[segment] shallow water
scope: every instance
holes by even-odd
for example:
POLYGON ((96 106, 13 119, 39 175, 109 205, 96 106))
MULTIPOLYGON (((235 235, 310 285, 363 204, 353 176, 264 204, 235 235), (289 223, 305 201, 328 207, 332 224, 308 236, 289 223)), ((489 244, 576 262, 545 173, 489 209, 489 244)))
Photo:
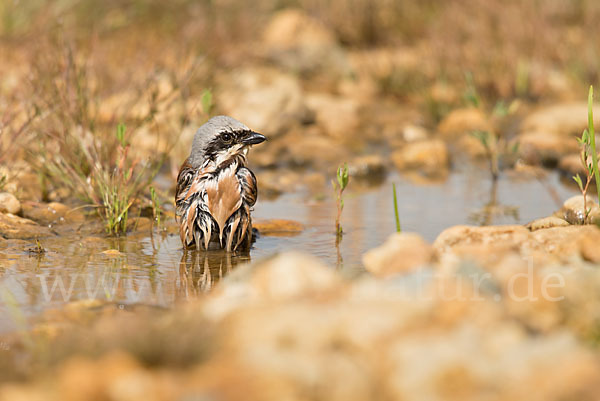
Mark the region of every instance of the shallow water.
POLYGON ((0 311, 0 331, 12 330, 20 319, 69 302, 86 299, 106 300, 120 304, 145 304, 167 306, 205 292, 239 263, 260 259, 279 251, 296 250, 311 253, 350 276, 362 272, 361 257, 365 251, 381 244, 395 229, 391 182, 396 183, 402 229, 420 234, 432 242, 443 229, 458 224, 521 224, 550 214, 558 208, 548 188, 562 201, 575 194, 575 187, 562 185, 557 173, 548 173, 544 183, 534 179, 516 179, 504 175, 496 186, 496 212, 486 214, 483 209, 493 196, 489 177, 485 171, 466 169, 451 173, 446 182, 429 185, 417 185, 397 175, 390 176, 384 185, 357 190, 358 184, 350 186, 347 192, 342 220, 345 233, 338 254, 335 244, 334 226, 335 206, 332 199, 313 201, 305 194, 287 194, 271 201, 259 199, 254 212, 254 219, 292 219, 303 223, 306 229, 297 236, 260 236, 249 255, 232 256, 219 252, 208 253, 184 252, 177 234, 141 232, 117 239, 96 237, 84 238, 63 236, 43 240, 45 254, 37 255, 28 252, 33 244, 23 241, 12 241, 6 249, 0 249, 0 293, 2 300, 0 311), (101 252, 115 248, 120 252, 111 256, 101 252))

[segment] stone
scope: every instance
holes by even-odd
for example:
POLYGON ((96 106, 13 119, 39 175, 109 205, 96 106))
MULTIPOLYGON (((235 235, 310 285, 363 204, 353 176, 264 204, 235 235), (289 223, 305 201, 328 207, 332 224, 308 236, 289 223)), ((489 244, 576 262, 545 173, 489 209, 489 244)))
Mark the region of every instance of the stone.
MULTIPOLYGON (((576 144, 577 143, 572 136, 581 136, 582 131, 587 127, 588 107, 587 102, 568 102, 545 106, 537 110, 525 117, 521 125, 521 132, 541 132, 557 134, 568 138, 576 144)), ((595 104, 593 108, 594 114, 595 124, 600 124, 600 105, 595 104)))
POLYGON ((559 214, 565 220, 571 224, 583 224, 589 210, 590 215, 598 213, 599 209, 598 204, 591 195, 587 196, 586 206, 588 210, 584 210, 584 200, 582 195, 577 195, 568 199, 564 202, 559 214))
POLYGON ((4 213, 17 214, 21 211, 21 204, 17 198, 13 195, 9 193, 5 192, 0 192, 0 213, 4 213))
POLYGON ((557 135, 551 132, 535 131, 527 131, 519 135, 517 139, 519 146, 519 154, 524 161, 529 164, 556 165, 560 159, 564 156, 578 151, 579 145, 574 137, 557 135))
POLYGON ((252 222, 253 227, 259 231, 260 235, 271 236, 291 236, 300 234, 304 230, 304 226, 300 223, 296 221, 292 220, 278 219, 270 219, 268 220, 256 220, 252 222))
POLYGON ((262 34, 263 40, 262 44, 267 57, 279 65, 295 72, 310 73, 323 70, 333 73, 349 73, 350 65, 333 32, 326 26, 299 9, 285 9, 275 13, 267 24, 262 34))
POLYGON ((449 166, 449 155, 446 144, 442 140, 436 139, 409 143, 400 149, 394 152, 391 157, 393 162, 398 169, 403 170, 419 170, 424 172, 428 175, 436 175, 441 171, 446 171, 449 166))
POLYGON ((586 170, 582 162, 580 153, 570 153, 572 154, 563 155, 560 159, 558 163, 558 168, 560 171, 572 176, 579 174, 585 186, 586 174, 586 170))
POLYGON ((263 67, 246 67, 232 72, 220 74, 217 78, 217 88, 215 92, 216 103, 223 114, 229 115, 241 121, 251 129, 263 133, 269 138, 273 138, 283 133, 295 125, 309 119, 309 114, 304 102, 304 96, 298 78, 290 74, 284 73, 273 68, 263 67))
POLYGON ((411 124, 408 124, 403 128, 402 133, 402 138, 407 142, 414 142, 423 141, 429 139, 430 135, 428 131, 423 127, 411 124))
POLYGON ((537 219, 527 224, 526 227, 533 231, 554 227, 562 227, 570 225, 570 223, 563 219, 558 217, 552 216, 543 218, 537 219))
POLYGON ((444 139, 449 140, 458 138, 464 135, 468 135, 475 131, 493 131, 493 127, 491 123, 482 111, 476 108, 465 108, 463 109, 457 109, 452 111, 442 120, 438 126, 438 130, 444 139))
POLYGON ((322 127, 325 133, 333 138, 337 138, 341 139, 355 136, 359 134, 358 130, 360 121, 359 116, 359 103, 354 99, 326 94, 308 94, 306 97, 306 103, 309 109, 314 113, 317 124, 322 127))
POLYGON ((376 248, 370 250, 364 254, 362 260, 366 270, 379 277, 387 277, 396 274, 409 273, 427 265, 433 261, 433 248, 420 235, 413 233, 396 233, 387 238, 384 244, 376 248))
POLYGON ((0 213, 0 236, 1 236, 7 239, 33 239, 45 237, 53 235, 49 228, 44 226, 39 225, 33 221, 10 214, 6 214, 0 213))
POLYGON ((530 239, 530 231, 523 226, 519 225, 487 226, 482 227, 460 225, 449 228, 440 233, 432 245, 440 255, 452 250, 452 248, 461 245, 475 245, 479 246, 504 244, 511 248, 519 249, 522 244, 530 239))
POLYGON ((386 162, 382 156, 378 154, 373 154, 356 157, 348 164, 349 173, 353 180, 354 179, 363 180, 376 185, 382 182, 385 178, 387 170, 386 162))
POLYGON ((46 203, 27 201, 23 203, 23 216, 44 225, 51 225, 61 223, 83 222, 85 218, 81 210, 73 209, 61 203, 56 202, 46 203))

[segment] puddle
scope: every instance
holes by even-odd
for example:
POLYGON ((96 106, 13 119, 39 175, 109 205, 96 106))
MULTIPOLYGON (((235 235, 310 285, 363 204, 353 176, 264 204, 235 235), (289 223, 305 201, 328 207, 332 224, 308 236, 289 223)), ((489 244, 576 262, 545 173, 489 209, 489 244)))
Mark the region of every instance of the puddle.
POLYGON ((167 306, 197 295, 209 289, 239 263, 259 259, 280 251, 297 250, 314 254, 333 267, 338 265, 344 274, 353 275, 361 272, 361 256, 367 250, 381 244, 395 229, 391 182, 396 183, 402 229, 420 234, 432 242, 443 229, 458 224, 476 224, 489 219, 494 224, 524 223, 550 214, 558 208, 547 190, 551 187, 562 201, 575 194, 575 188, 562 185, 557 173, 549 173, 544 184, 536 180, 517 180, 504 176, 498 183, 496 193, 499 214, 487 215, 482 209, 490 200, 491 183, 486 172, 469 170, 452 173, 444 183, 433 185, 416 185, 397 175, 390 176, 384 185, 358 192, 347 191, 342 221, 345 234, 338 254, 335 245, 334 225, 335 207, 331 199, 320 201, 307 200, 303 194, 287 194, 273 201, 259 200, 254 213, 254 219, 291 219, 301 222, 307 228, 300 235, 288 237, 263 236, 258 239, 249 255, 232 256, 219 252, 207 254, 190 251, 184 254, 177 234, 137 233, 121 239, 65 237, 44 240, 43 245, 47 252, 39 256, 26 252, 31 243, 19 242, 7 249, 0 249, 0 293, 3 302, 0 311, 0 332, 14 329, 15 315, 31 316, 68 302, 91 298, 126 304, 144 304, 167 306), (117 255, 101 254, 105 249, 118 249, 117 255))

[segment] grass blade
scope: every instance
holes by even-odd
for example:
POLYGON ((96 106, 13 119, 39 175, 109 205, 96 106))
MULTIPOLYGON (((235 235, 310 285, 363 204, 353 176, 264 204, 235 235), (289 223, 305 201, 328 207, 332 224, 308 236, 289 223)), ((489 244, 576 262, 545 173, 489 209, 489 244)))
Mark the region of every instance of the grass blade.
POLYGON ((595 143, 595 137, 593 115, 593 86, 590 86, 588 98, 588 128, 590 139, 590 148, 591 146, 593 168, 595 179, 599 205, 600 203, 600 173, 598 169, 598 160, 596 148, 595 143))
POLYGON ((397 200, 397 195, 395 183, 392 184, 393 188, 393 198, 394 208, 395 218, 396 228, 396 232, 400 233, 401 232, 401 228, 399 214, 397 200))

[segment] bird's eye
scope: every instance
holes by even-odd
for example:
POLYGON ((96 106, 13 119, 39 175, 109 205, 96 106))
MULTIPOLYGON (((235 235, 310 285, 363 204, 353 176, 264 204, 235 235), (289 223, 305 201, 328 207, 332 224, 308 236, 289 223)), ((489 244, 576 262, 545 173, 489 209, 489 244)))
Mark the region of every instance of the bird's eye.
POLYGON ((230 143, 232 140, 232 135, 228 133, 225 133, 221 135, 221 139, 226 143, 230 143))

